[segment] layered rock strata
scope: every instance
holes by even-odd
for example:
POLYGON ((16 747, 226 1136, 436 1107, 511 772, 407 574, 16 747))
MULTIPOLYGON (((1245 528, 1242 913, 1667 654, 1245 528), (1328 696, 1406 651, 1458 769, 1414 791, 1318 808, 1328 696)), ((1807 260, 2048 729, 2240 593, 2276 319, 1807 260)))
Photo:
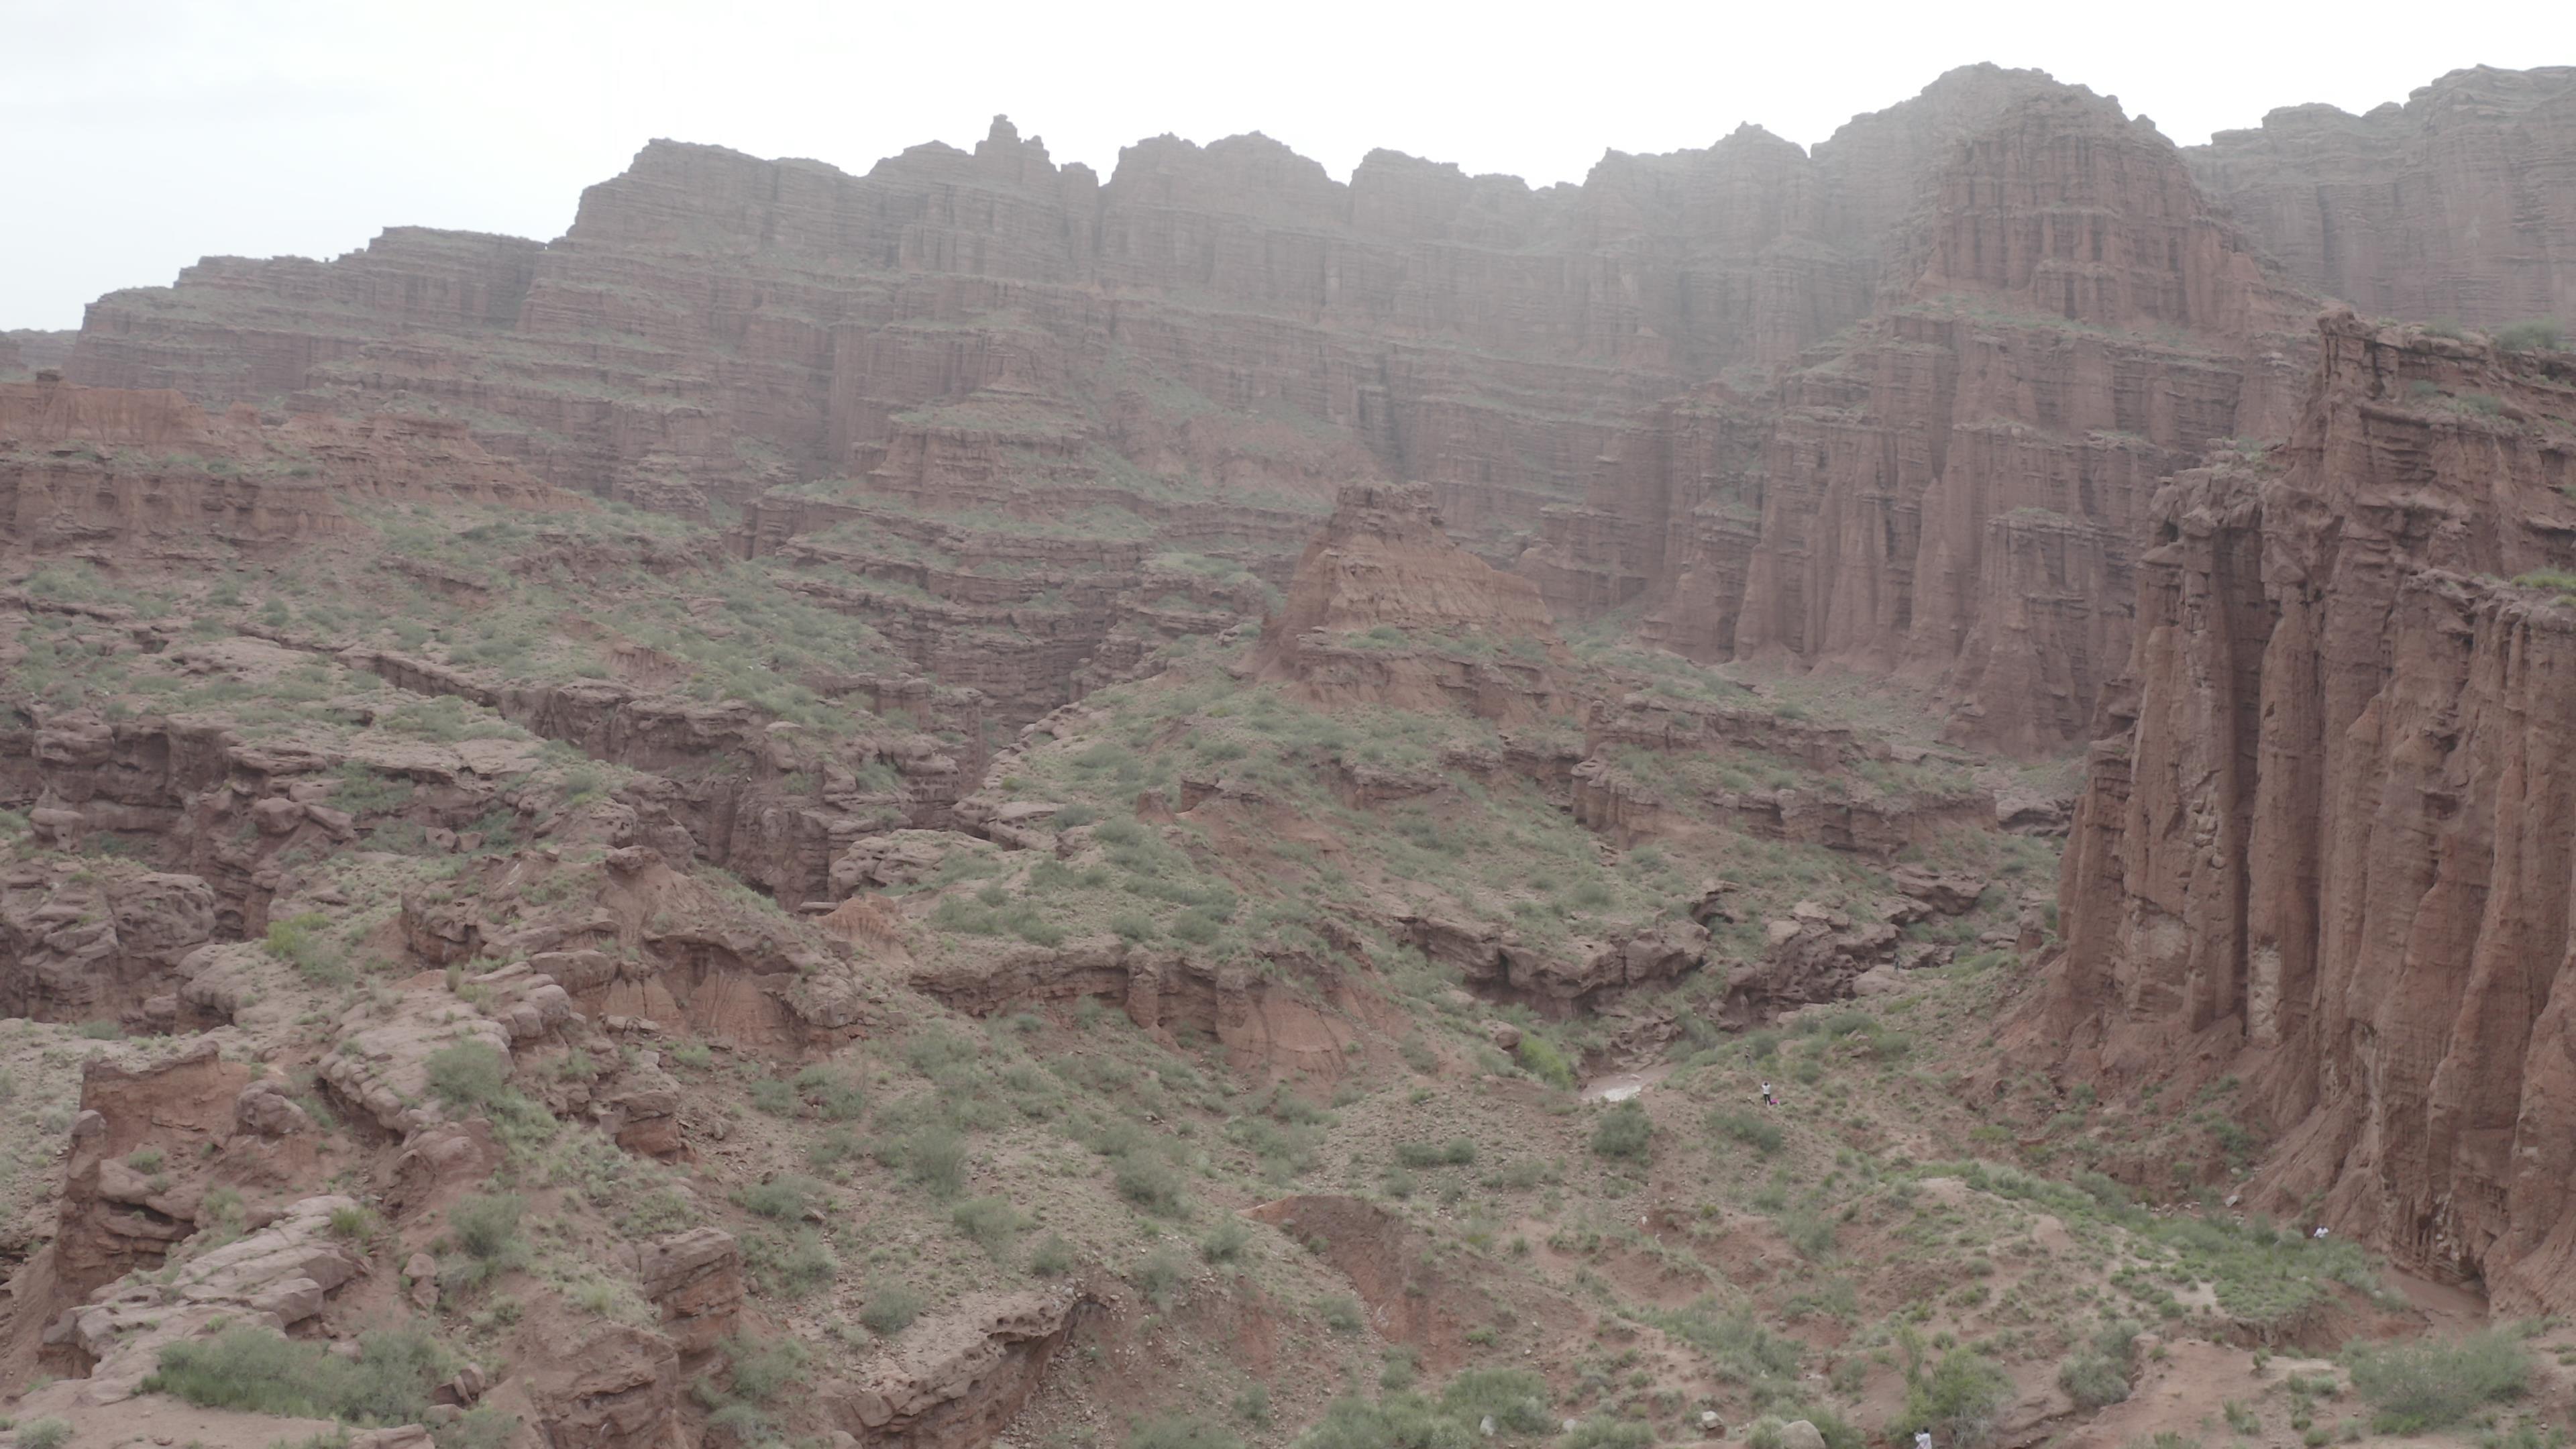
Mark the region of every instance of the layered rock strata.
POLYGON ((2254 1200, 2286 1210, 2321 1201, 2321 1220, 2365 1236, 2411 1266, 2484 1281, 2504 1311, 2576 1305, 2576 852, 2564 825, 2576 808, 2576 606, 2567 597, 2576 539, 2576 357, 2512 354, 2415 330, 2374 327, 2345 311, 2322 323, 2323 362, 2289 446, 2261 458, 2186 473, 2158 496, 2130 675, 2109 706, 2116 733, 2095 746, 2062 880, 2066 951, 2023 1024, 2073 1071, 2125 1087, 2171 1076, 2241 1075, 2246 1111, 2273 1143, 2254 1200))
POLYGON ((2576 319, 2576 95, 2576 67, 2555 66, 2515 72, 2480 66, 2450 73, 2407 97, 2355 116, 2324 104, 2274 109, 2254 128, 2221 132, 2185 153, 2195 178, 2308 289, 2379 315, 2490 327, 2530 318, 2576 319))
MULTIPOLYGON (((1853 121, 1809 153, 1748 127, 1702 152, 1605 157, 1581 186, 1544 189, 1377 151, 1343 185, 1265 137, 1139 143, 1105 180, 1001 122, 973 150, 919 146, 861 175, 662 141, 585 196, 571 232, 554 243, 403 229, 338 262, 206 260, 171 288, 113 293, 90 309, 71 368, 78 381, 343 411, 439 410, 549 482, 706 518, 740 507, 739 550, 856 574, 838 599, 887 629, 915 665, 982 689, 1017 724, 1123 672, 1159 641, 1248 619, 1258 599, 1159 588, 1148 565, 1174 549, 1283 579, 1288 550, 1343 483, 1415 479, 1468 547, 1521 570, 1561 614, 1642 603, 1649 633, 1684 652, 1903 669, 1948 683, 1964 735, 2035 751, 2076 739, 2127 646, 2129 571, 2147 493, 2213 439, 2279 432, 2302 369, 2291 296, 2153 127, 2045 75, 1978 66, 1949 73, 1914 100, 1853 121)), ((2465 182, 2483 200, 2502 183, 2491 167, 2465 182)))

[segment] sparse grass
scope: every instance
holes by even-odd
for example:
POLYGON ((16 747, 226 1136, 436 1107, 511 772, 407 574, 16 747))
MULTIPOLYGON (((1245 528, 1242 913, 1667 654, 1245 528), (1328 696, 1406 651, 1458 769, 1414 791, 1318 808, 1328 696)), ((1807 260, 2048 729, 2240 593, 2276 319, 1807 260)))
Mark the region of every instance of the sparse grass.
POLYGON ((143 1383, 146 1392, 168 1393, 202 1406, 267 1414, 330 1417, 361 1426, 419 1422, 433 1387, 454 1370, 454 1357, 424 1328, 414 1326, 362 1333, 356 1358, 346 1359, 263 1328, 235 1325, 207 1338, 175 1343, 162 1350, 157 1371, 143 1383))
POLYGON ((2507 352, 2556 351, 2563 347, 2566 333, 2563 325, 2553 318, 2532 318, 2511 323, 2497 329, 2494 335, 2498 346, 2507 352))
POLYGON ((825 1185, 811 1178, 791 1173, 775 1175, 767 1180, 744 1187, 736 1193, 736 1201, 746 1209, 760 1216, 775 1220, 790 1221, 804 1218, 827 1192, 825 1185))
POLYGON ((2528 1385, 2532 1361, 2526 1345, 2507 1332, 2491 1330, 2452 1340, 2428 1338, 2387 1346, 2359 1346, 2349 1356, 2354 1386, 2377 1410, 2373 1426, 2379 1433, 2416 1435, 2456 1425, 2484 1406, 2518 1398, 2528 1385))
POLYGON ((447 1103, 456 1107, 490 1110, 499 1105, 509 1092, 510 1063, 505 1054, 481 1042, 461 1042, 430 1054, 425 1063, 430 1090, 447 1103))
POLYGON ((1642 1162, 1648 1157, 1651 1149, 1652 1121, 1641 1104, 1633 1098, 1615 1105, 1602 1114, 1591 1137, 1590 1146, 1595 1155, 1607 1158, 1642 1162))
POLYGON ((901 1281, 881 1278, 869 1285, 859 1318, 867 1328, 881 1336, 890 1337, 901 1332, 918 1318, 925 1304, 920 1294, 901 1281))
POLYGON ((1007 1199, 999 1196, 984 1196, 959 1203, 952 1211, 952 1223, 963 1233, 996 1259, 1004 1256, 1020 1234, 1035 1224, 1007 1199))

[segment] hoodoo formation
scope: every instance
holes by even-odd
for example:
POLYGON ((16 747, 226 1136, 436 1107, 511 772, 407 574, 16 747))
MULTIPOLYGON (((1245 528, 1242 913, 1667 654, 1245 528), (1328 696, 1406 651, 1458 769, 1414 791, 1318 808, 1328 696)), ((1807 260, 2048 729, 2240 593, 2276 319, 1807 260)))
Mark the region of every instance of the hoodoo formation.
POLYGON ((404 226, 337 260, 216 258, 92 303, 79 331, 0 334, 0 1446, 411 1449, 1438 1449, 1742 1444, 1745 1449, 2312 1449, 2337 1441, 2548 1449, 2576 1413, 2576 68, 2459 70, 2366 115, 2295 105, 2187 148, 2080 85, 1980 64, 1802 148, 1748 125, 1701 151, 1603 157, 1580 184, 1543 187, 1377 150, 1343 181, 1264 135, 1139 141, 1103 177, 998 119, 972 151, 926 143, 865 172, 655 139, 550 242, 404 226))

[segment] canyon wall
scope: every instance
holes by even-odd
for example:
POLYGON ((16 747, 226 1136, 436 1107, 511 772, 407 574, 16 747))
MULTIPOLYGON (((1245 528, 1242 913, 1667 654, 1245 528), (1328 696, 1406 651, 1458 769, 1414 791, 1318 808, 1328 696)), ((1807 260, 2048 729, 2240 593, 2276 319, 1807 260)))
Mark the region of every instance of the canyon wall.
POLYGON ((2562 226, 2576 195, 2558 136, 2566 74, 2462 72, 2330 145, 2312 107, 2185 154, 2112 101, 2031 72, 1968 66, 1807 151, 1747 126, 1702 151, 1603 157, 1581 185, 1539 188, 1379 150, 1342 183, 1265 136, 1138 142, 1105 179, 999 120, 974 149, 920 145, 861 174, 661 140, 584 196, 571 231, 554 242, 399 228, 339 261, 206 259, 171 287, 115 292, 91 306, 70 365, 74 381, 305 410, 437 412, 551 484, 735 525, 740 553, 845 569, 867 585, 848 596, 923 668, 988 691, 1006 723, 1037 717, 1179 633, 1224 627, 1258 608, 1241 592, 1157 613, 1145 563, 1177 548, 1278 585, 1344 483, 1423 482, 1460 543, 1530 579, 1560 618, 1627 608, 1646 637, 1704 660, 1746 657, 1900 672, 1944 690, 1960 737, 2033 754, 2083 739, 2104 682, 2127 654, 2145 500, 2216 441, 2281 435, 2311 363, 2310 290, 2353 292, 2383 273, 2482 292, 2459 316, 2526 312, 2559 293, 2562 226), (2361 232, 2398 238, 2364 257, 2345 241, 2361 232))
MULTIPOLYGON (((585 195, 571 232, 553 244, 404 228, 339 261, 207 259, 169 288, 116 292, 91 307, 71 367, 76 381, 339 412, 438 411, 551 483, 706 518, 743 510, 742 552, 816 550, 865 577, 887 563, 804 535, 837 523, 900 531, 971 513, 970 531, 1025 530, 1155 536, 1180 517, 1192 548, 1283 583, 1295 548, 1345 482, 1425 482, 1460 542, 1532 579, 1559 614, 1650 601, 1652 633, 1703 658, 1750 654, 1958 676, 1965 731, 2034 750, 2079 737, 2102 666, 2125 648, 2127 544, 2144 489, 2215 437, 2274 428, 2296 357, 2271 341, 2300 307, 2198 195, 2174 148, 2108 101, 2038 74, 1978 66, 1949 73, 1912 101, 1855 120, 1810 153, 1749 127, 1700 152, 1603 158, 1582 185, 1543 188, 1377 151, 1343 184, 1266 137, 1139 142, 1105 180, 1000 122, 972 152, 928 144, 859 175, 664 141, 585 195)), ((1014 660, 978 679, 1015 718, 1043 712, 1167 629, 1070 600, 1134 592, 1134 568, 1058 547, 1047 582, 938 585, 936 608, 890 599, 925 668, 975 652, 1014 660)), ((959 555, 1008 554, 983 537, 957 540, 959 555)))
POLYGON ((2035 1052, 2114 1088, 2238 1075, 2248 1122, 2270 1140, 2250 1203, 2320 1217, 2421 1269, 2483 1281, 2504 1312, 2576 1306, 2576 904, 2576 597, 2576 360, 2368 323, 2343 310, 2323 319, 2321 366, 2287 446, 2182 474, 2154 499, 2129 677, 2109 695, 2112 735, 2095 746, 2062 881, 2066 950, 2017 1029, 2035 1052))
POLYGON ((2371 313, 2414 321, 2448 320, 2486 328, 2528 318, 2576 316, 2576 67, 2558 66, 2518 72, 2479 67, 2450 73, 2408 97, 2357 117, 2323 104, 2273 110, 2257 128, 2221 132, 2185 153, 2199 183, 2281 262, 2300 286, 2371 313))

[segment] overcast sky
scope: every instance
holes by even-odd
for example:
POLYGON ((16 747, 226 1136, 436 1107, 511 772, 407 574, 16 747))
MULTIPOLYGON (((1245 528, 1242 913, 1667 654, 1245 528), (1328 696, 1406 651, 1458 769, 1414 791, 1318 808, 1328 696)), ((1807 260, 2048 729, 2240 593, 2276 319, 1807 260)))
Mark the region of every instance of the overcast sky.
POLYGON ((1107 176, 1122 145, 1167 130, 1201 143, 1257 128, 1344 176, 1377 145, 1543 183, 1580 178, 1606 148, 1640 153, 1711 144, 1745 120, 1811 145, 1852 115, 1904 100, 1946 68, 1982 60, 2039 68, 2118 98, 2186 145, 2290 103, 2323 101, 2361 112, 2459 66, 2576 63, 2576 24, 2563 0, 2457 7, 2432 24, 2424 6, 2187 0, 1863 4, 1457 3, 1205 0, 1192 4, 924 0, 691 4, 644 0, 0 0, 0 327, 74 328, 88 299, 120 286, 163 284, 201 254, 336 256, 395 223, 557 236, 569 224, 581 187, 617 173, 645 140, 662 136, 823 160, 854 171, 925 139, 971 146, 997 112, 1107 176))

